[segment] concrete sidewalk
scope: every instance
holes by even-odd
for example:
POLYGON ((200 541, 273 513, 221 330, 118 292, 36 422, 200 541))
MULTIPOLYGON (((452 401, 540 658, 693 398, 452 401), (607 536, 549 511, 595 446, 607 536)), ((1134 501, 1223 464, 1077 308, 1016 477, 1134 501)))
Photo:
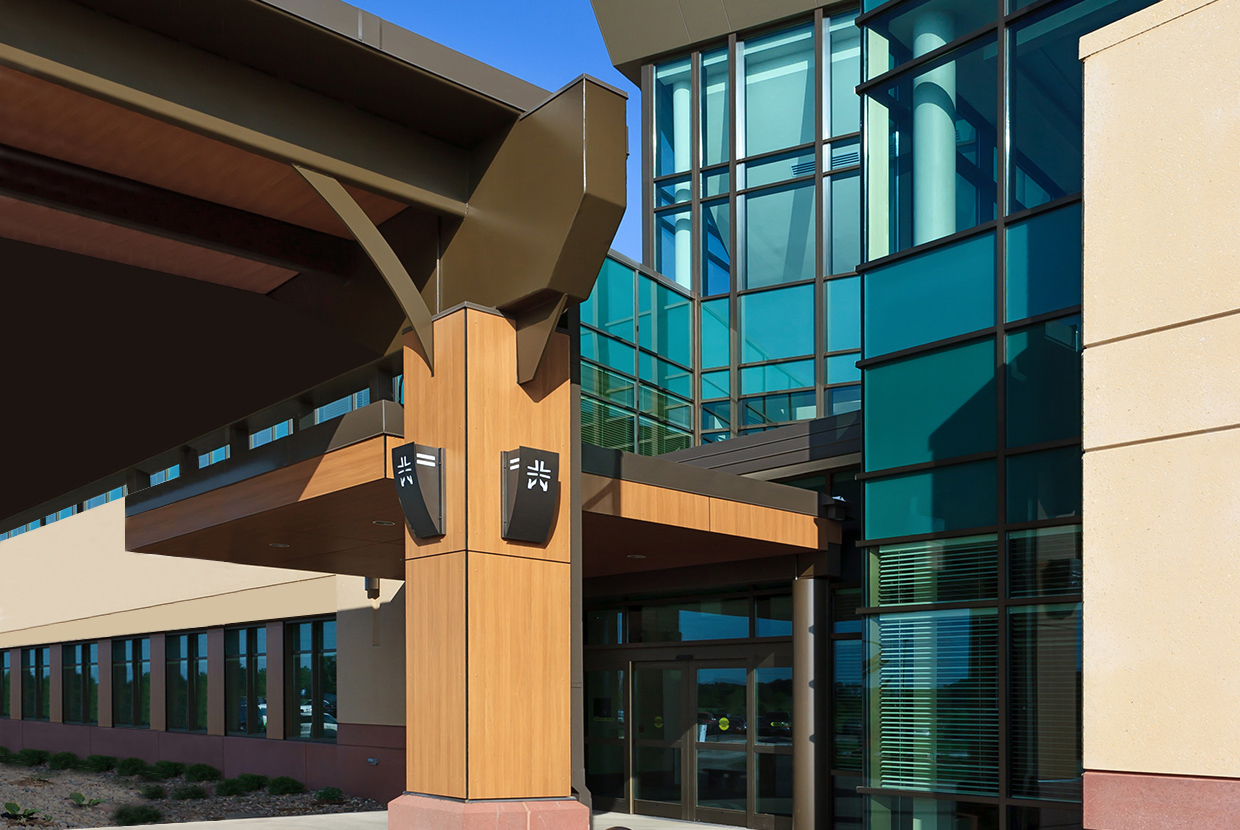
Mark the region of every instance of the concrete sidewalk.
POLYGON ((179 823, 171 826, 183 830, 387 830, 387 811, 367 812, 343 813, 320 815, 286 816, 179 823))

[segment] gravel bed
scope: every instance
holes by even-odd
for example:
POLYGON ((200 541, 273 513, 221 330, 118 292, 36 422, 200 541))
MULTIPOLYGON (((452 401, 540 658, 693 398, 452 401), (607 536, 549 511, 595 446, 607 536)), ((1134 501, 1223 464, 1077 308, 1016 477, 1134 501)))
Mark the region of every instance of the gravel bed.
MULTIPOLYGON (((317 804, 312 793, 275 796, 260 791, 238 796, 210 796, 204 799, 179 801, 169 798, 149 800, 140 797, 139 788, 149 783, 137 778, 118 776, 116 772, 52 771, 44 767, 21 767, 0 765, 0 813, 5 802, 15 802, 23 809, 40 810, 38 819, 21 822, 0 818, 0 830, 18 830, 22 828, 53 830, 114 826, 112 814, 120 806, 144 804, 154 806, 164 814, 160 824, 260 817, 325 814, 385 810, 386 805, 372 800, 346 797, 344 804, 317 804), (70 798, 70 793, 81 793, 87 800, 99 799, 105 802, 94 807, 77 807, 70 798)), ((160 782, 167 792, 186 783, 180 778, 160 782)), ((213 793, 213 783, 202 783, 202 787, 213 793)))

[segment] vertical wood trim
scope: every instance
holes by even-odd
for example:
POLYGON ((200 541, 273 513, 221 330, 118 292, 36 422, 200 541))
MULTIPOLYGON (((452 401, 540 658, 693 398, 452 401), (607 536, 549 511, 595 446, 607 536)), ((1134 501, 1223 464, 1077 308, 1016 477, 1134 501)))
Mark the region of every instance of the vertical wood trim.
POLYGON ((207 735, 225 735, 225 706, 224 629, 214 628, 207 631, 207 662, 208 668, 207 691, 207 735))
POLYGON ((55 723, 63 723, 63 644, 55 643, 48 646, 49 656, 49 702, 48 721, 55 723))
POLYGON ((97 641, 98 663, 98 711, 97 726, 108 728, 113 726, 112 639, 102 639, 97 641))
MULTIPOLYGON (((406 697, 407 787, 408 791, 458 798, 467 798, 466 610, 466 552, 457 552, 438 556, 413 558, 406 561, 406 697)), ((492 689, 504 697, 524 699, 508 690, 492 689)))
POLYGON ((266 624, 267 640, 266 644, 267 674, 267 731, 266 735, 267 739, 283 740, 285 736, 285 697, 284 693, 285 681, 285 627, 282 620, 266 624))
POLYGON ((167 694, 166 669, 166 639, 164 633, 150 635, 150 730, 165 731, 167 722, 166 712, 167 694))

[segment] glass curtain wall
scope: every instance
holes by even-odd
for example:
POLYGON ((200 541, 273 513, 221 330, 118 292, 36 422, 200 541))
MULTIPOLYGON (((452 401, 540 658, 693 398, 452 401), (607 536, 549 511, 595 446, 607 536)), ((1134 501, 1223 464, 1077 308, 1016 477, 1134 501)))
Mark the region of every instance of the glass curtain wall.
POLYGON ((22 670, 21 688, 22 700, 22 718, 26 720, 48 720, 50 716, 50 647, 40 647, 38 648, 25 648, 21 650, 22 670))
POLYGON ((166 639, 166 693, 167 729, 176 731, 205 732, 207 728, 208 695, 207 691, 208 669, 207 634, 203 633, 168 635, 166 639))
POLYGON ((11 718, 11 693, 12 673, 11 658, 9 650, 2 650, 0 654, 0 718, 11 718))
POLYGON ((714 441, 759 431, 780 424, 859 409, 860 289, 856 269, 860 258, 860 105, 853 89, 860 79, 860 35, 850 11, 825 16, 821 11, 800 23, 743 34, 648 68, 646 80, 650 179, 647 258, 660 272, 701 300, 695 315, 699 334, 695 349, 701 372, 695 423, 701 441, 714 441))
POLYGON ((266 626, 225 630, 225 732, 231 735, 265 735, 267 730, 267 671, 266 626))
POLYGON ((64 723, 93 724, 98 723, 98 689, 99 671, 97 642, 62 646, 62 715, 64 723))
POLYGON ((286 674, 287 691, 286 736, 291 739, 335 742, 337 738, 337 652, 336 621, 332 619, 291 623, 286 626, 287 665, 286 674))
POLYGON ((150 728, 150 639, 146 637, 118 639, 112 641, 112 687, 113 725, 119 727, 150 728))
POLYGON ((1150 0, 1062 0, 1055 2, 916 0, 880 4, 870 0, 859 19, 864 40, 865 188, 866 261, 863 265, 864 528, 869 560, 865 600, 866 782, 870 828, 972 828, 980 830, 1080 826, 1081 211, 1082 87, 1077 44, 1082 35, 1148 5, 1150 0))
POLYGON ((600 446, 653 456, 693 446, 694 377, 693 364, 693 299, 688 292, 613 257, 606 258, 591 297, 580 305, 582 440, 600 446))

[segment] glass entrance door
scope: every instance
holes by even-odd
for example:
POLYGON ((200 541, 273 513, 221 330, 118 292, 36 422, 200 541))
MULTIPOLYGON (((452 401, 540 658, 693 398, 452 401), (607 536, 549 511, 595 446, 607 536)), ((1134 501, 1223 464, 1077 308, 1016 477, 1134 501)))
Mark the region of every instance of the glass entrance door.
POLYGON ((632 694, 634 714, 632 750, 632 791, 634 812, 672 818, 681 818, 684 810, 684 776, 688 719, 684 694, 685 671, 677 664, 639 663, 634 665, 632 694))

